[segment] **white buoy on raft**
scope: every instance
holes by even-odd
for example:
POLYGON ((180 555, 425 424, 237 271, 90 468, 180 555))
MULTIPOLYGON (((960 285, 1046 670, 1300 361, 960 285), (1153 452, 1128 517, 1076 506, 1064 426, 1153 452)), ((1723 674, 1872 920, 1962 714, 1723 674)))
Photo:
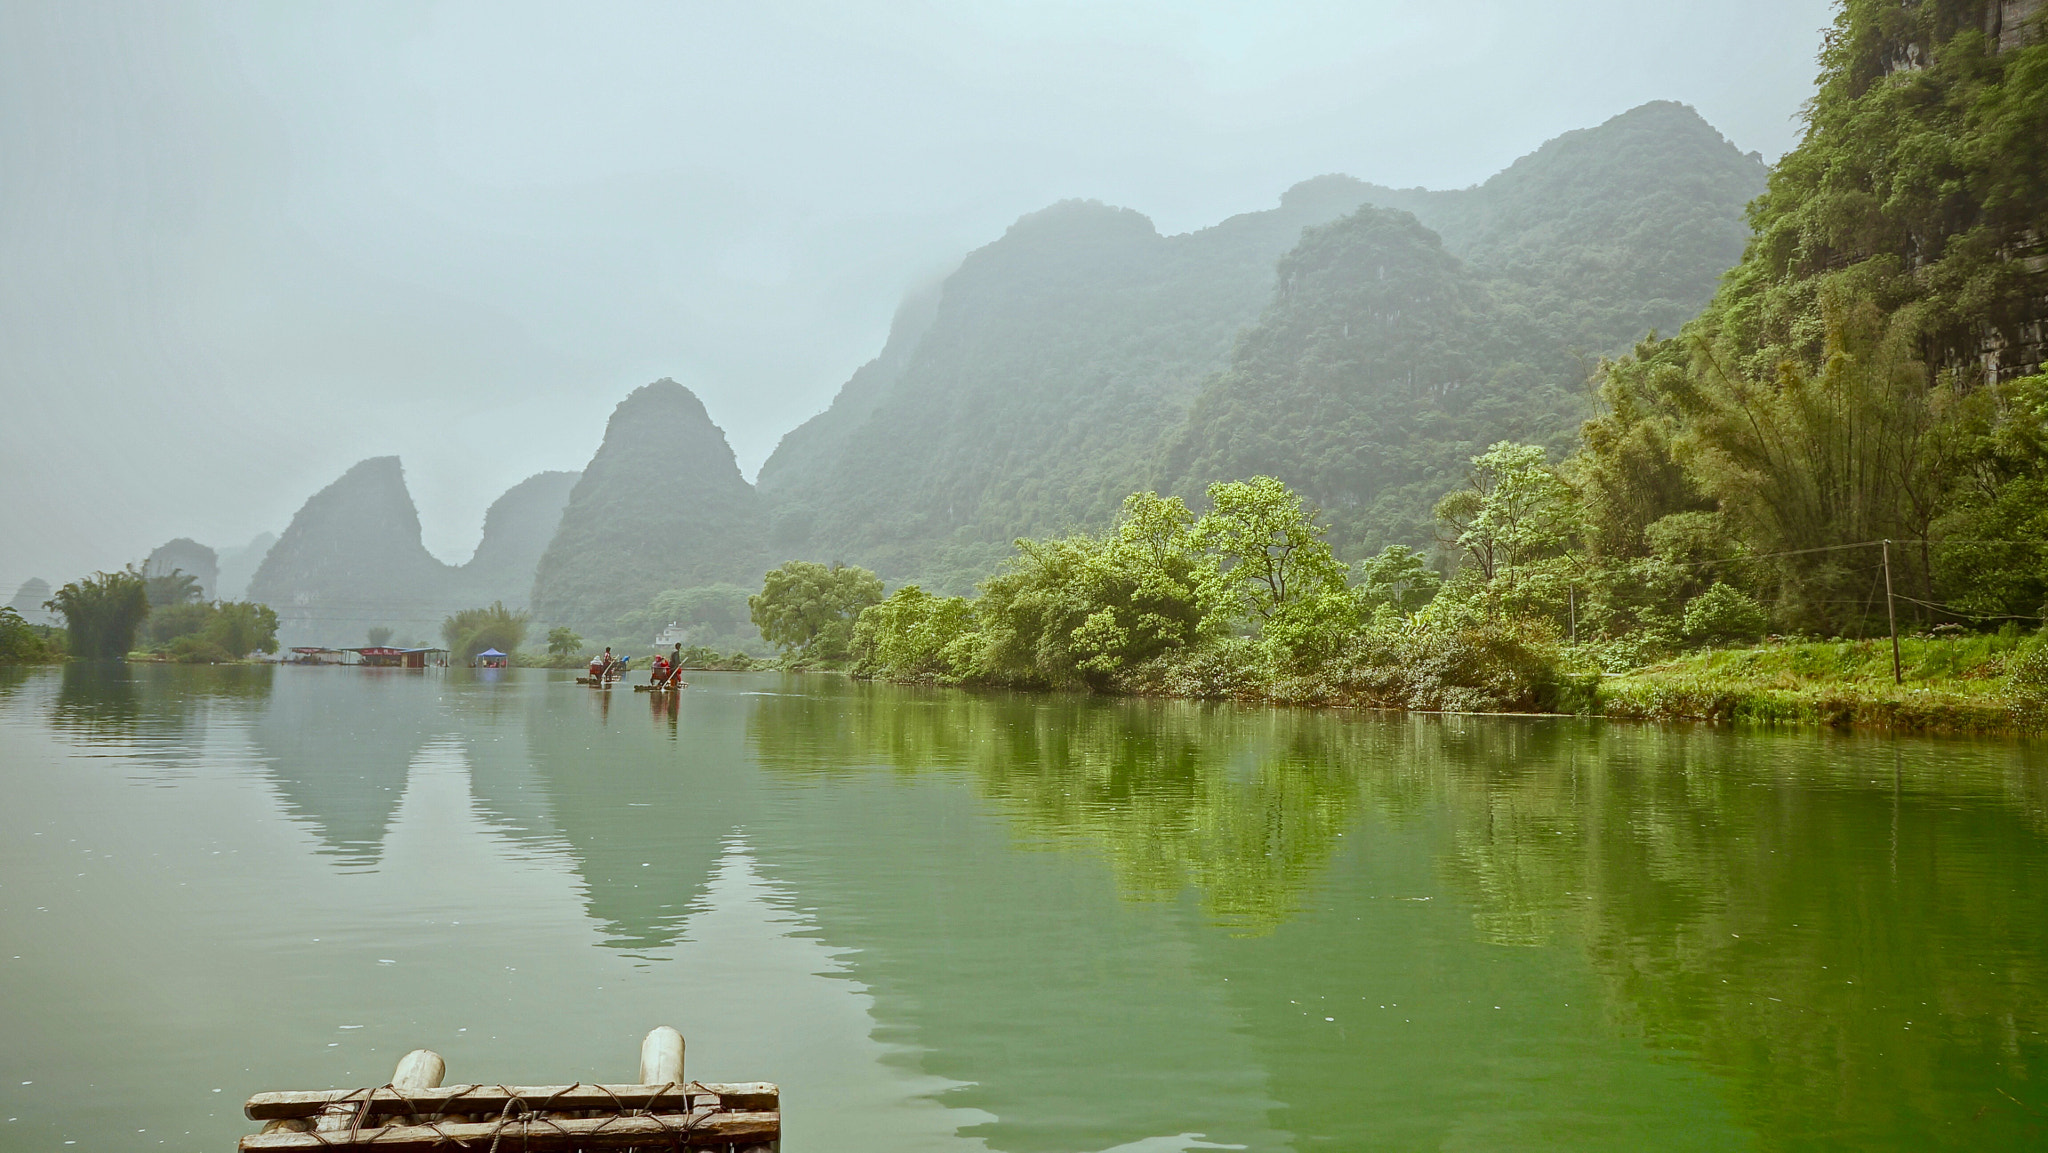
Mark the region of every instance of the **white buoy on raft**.
POLYGON ((651 1030, 642 1043, 639 1072, 640 1085, 682 1084, 684 1080, 684 1039, 676 1029, 665 1025, 651 1030))

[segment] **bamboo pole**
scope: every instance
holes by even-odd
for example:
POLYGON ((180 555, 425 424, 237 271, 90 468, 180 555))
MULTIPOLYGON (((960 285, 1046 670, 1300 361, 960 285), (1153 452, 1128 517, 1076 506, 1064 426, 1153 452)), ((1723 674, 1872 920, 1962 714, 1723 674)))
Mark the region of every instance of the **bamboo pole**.
POLYGON ((260 1093, 248 1099, 244 1113, 251 1121, 317 1117, 325 1107, 353 1098, 369 1117, 389 1116, 417 1109, 423 1112, 499 1113, 514 1098, 533 1108, 550 1101, 550 1108, 576 1110, 627 1108, 683 1111, 685 1097, 695 1106, 713 1101, 724 1111, 773 1112, 779 1108, 779 1088, 774 1082, 681 1084, 594 1084, 537 1086, 463 1085, 406 1092, 404 1101, 388 1089, 376 1091, 364 1102, 361 1090, 339 1089, 260 1093))
POLYGON ((755 1145, 780 1139, 780 1116, 776 1113, 735 1112, 694 1115, 675 1114, 559 1119, 534 1118, 502 1124, 497 1122, 385 1127, 353 1137, 345 1133, 337 1138, 323 1133, 271 1132, 243 1137, 238 1148, 245 1153, 276 1150, 323 1150, 339 1145, 368 1145, 391 1153, 444 1153, 452 1147, 490 1148, 494 1140, 503 1140, 500 1147, 537 1153, 547 1150, 604 1149, 647 1147, 755 1145))
POLYGON ((1895 685, 1902 685, 1902 674, 1900 654, 1900 647, 1894 603, 1891 565, 1889 548, 1891 541, 1887 539, 1882 542, 1885 587, 1887 602, 1887 611, 1890 634, 1895 685))

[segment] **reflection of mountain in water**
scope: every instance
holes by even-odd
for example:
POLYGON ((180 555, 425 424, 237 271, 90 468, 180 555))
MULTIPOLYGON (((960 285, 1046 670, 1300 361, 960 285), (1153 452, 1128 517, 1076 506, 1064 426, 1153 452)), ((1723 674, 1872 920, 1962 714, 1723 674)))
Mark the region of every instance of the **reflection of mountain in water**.
POLYGON ((589 912, 604 925, 608 944, 634 953, 658 950, 675 943, 692 904, 700 899, 728 838, 756 810, 755 782, 737 767, 744 763, 742 714, 750 698, 692 687, 676 704, 674 739, 667 714, 655 715, 647 694, 599 693, 556 682, 523 697, 527 742, 523 759, 504 755, 474 734, 468 738, 474 792, 485 817, 506 827, 550 831, 568 846, 584 884, 589 912))
POLYGON ((440 699, 443 689, 439 672, 327 667, 280 669, 269 705, 251 728, 251 737, 262 753, 287 813, 305 822, 329 852, 351 865, 366 866, 378 862, 389 826, 404 792, 411 763, 427 743, 453 727, 440 699))

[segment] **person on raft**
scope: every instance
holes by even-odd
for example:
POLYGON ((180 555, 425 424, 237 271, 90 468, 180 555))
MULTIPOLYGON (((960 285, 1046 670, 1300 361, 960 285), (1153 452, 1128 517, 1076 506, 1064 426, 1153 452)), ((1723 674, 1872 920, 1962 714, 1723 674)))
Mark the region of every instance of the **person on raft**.
POLYGON ((658 653, 654 656, 650 674, 650 684, 657 686, 663 685, 667 678, 670 666, 668 660, 662 655, 658 653))

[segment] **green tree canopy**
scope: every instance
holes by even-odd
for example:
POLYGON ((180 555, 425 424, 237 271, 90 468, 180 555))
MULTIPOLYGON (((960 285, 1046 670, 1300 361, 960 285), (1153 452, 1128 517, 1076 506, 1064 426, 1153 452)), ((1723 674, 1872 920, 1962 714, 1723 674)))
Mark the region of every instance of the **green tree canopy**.
POLYGON ((748 598, 749 615, 765 640, 782 648, 786 655, 802 654, 815 659, 839 659, 848 654, 854 622, 862 610, 883 600, 883 584, 873 572, 862 568, 792 560, 766 574, 761 592, 748 598))
POLYGON ((530 621, 529 614, 507 610, 501 601, 487 607, 463 610, 446 618, 441 629, 444 642, 454 656, 465 659, 493 647, 507 653, 515 653, 523 641, 530 621))
POLYGON ((137 633, 150 612, 145 580, 133 571, 103 572, 63 585, 47 604, 48 608, 64 616, 71 651, 80 658, 91 660, 121 660, 134 646, 137 633))
POLYGON ((1264 621, 1293 601, 1344 589, 1346 570, 1324 539, 1327 531, 1316 511, 1306 507, 1301 496, 1273 477, 1259 476, 1247 481, 1218 482, 1207 489, 1212 508, 1195 526, 1193 536, 1199 547, 1217 554, 1223 597, 1245 616, 1264 621))
POLYGON ((567 658, 576 654, 583 644, 584 639, 571 628, 567 626, 557 626, 549 630, 547 637, 547 650, 550 655, 557 658, 567 658))

